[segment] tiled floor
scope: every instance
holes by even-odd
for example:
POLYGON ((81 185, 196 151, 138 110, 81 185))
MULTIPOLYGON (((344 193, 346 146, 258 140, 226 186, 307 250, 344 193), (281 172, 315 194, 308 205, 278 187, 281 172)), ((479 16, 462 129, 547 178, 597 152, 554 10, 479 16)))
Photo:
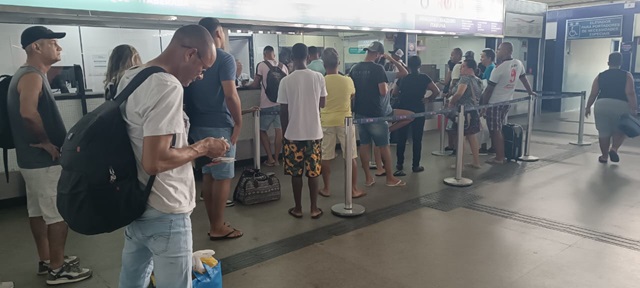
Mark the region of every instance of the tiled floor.
MULTIPOLYGON (((426 172, 405 176, 409 185, 404 188, 390 188, 378 185, 366 190, 370 195, 356 202, 368 208, 365 216, 353 219, 341 219, 328 214, 319 220, 291 218, 286 212, 292 204, 289 180, 277 169, 269 169, 280 174, 283 190, 282 200, 252 207, 237 206, 226 210, 228 220, 246 233, 243 238, 225 242, 209 242, 206 236, 207 223, 201 202, 192 215, 194 231, 194 249, 215 249, 223 262, 225 287, 535 287, 639 287, 640 269, 640 199, 638 192, 640 161, 640 140, 630 140, 621 152, 622 162, 618 165, 597 163, 597 145, 578 148, 567 143, 577 137, 569 134, 578 124, 561 120, 569 115, 546 115, 536 123, 531 153, 542 158, 540 162, 511 164, 498 167, 486 166, 476 171, 465 171, 463 176, 476 180, 472 187, 463 189, 446 187, 441 180, 454 174, 449 167, 455 158, 430 156, 430 152, 437 149, 437 134, 427 133, 423 151, 426 172)), ((24 206, 0 209, 0 279, 16 281, 17 287, 45 287, 44 279, 35 275, 36 257, 24 206)), ((92 280, 66 287, 117 287, 122 245, 122 231, 89 237, 71 233, 68 240, 68 253, 80 256, 84 264, 96 270, 92 280)), ((328 212, 331 206, 342 201, 343 174, 333 173, 334 197, 320 199, 321 208, 328 212)), ((333 171, 343 171, 343 164, 335 160, 333 171)), ((586 132, 594 132, 591 124, 587 124, 586 132)))

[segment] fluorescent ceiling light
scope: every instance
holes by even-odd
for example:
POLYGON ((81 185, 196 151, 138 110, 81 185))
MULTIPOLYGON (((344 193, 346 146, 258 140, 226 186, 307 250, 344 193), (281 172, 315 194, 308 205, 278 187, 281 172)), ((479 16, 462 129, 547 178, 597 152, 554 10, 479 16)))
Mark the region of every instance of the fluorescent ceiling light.
POLYGON ((169 21, 174 21, 178 20, 178 17, 176 16, 170 16, 168 17, 169 21))
POLYGON ((318 28, 318 25, 312 24, 304 26, 307 28, 318 28))
POLYGON ((336 26, 330 25, 320 25, 319 27, 322 29, 336 29, 336 26))
POLYGON ((263 31, 258 31, 259 34, 263 34, 263 31))
POLYGON ((410 33, 419 34, 423 32, 420 30, 404 30, 405 33, 410 33))
POLYGON ((337 26, 337 29, 344 30, 352 30, 352 28, 348 26, 337 26))
POLYGON ((369 31, 372 29, 368 27, 363 27, 359 29, 361 29, 361 30, 365 31, 369 31))
POLYGON ((383 32, 399 32, 399 29, 383 28, 385 29, 380 30, 383 32))
POLYGON ((238 30, 235 32, 239 33, 242 33, 242 30, 238 30))
POLYGON ((304 27, 304 24, 296 24, 293 26, 298 27, 304 27))

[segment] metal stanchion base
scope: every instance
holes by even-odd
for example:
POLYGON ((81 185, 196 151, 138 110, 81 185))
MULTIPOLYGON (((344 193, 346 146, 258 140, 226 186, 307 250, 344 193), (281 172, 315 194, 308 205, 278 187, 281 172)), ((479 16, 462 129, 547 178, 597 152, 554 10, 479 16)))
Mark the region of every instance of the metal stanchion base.
POLYGON ((446 178, 443 180, 445 184, 456 187, 467 187, 472 185, 473 184, 473 180, 462 177, 459 179, 454 178, 456 177, 448 177, 450 178, 446 178))
POLYGON ((332 212, 335 216, 344 217, 354 217, 359 216, 365 213, 365 207, 362 206, 357 204, 352 204, 352 208, 350 209, 346 209, 345 205, 346 204, 342 203, 341 204, 337 204, 331 207, 332 212))
POLYGON ((539 161, 540 158, 535 156, 523 156, 519 158, 520 161, 527 162, 534 162, 539 161))
POLYGON ((593 144, 589 142, 588 142, 570 142, 571 145, 582 146, 589 146, 593 144))
POLYGON ((435 156, 448 156, 452 154, 452 151, 433 151, 431 154, 435 156))

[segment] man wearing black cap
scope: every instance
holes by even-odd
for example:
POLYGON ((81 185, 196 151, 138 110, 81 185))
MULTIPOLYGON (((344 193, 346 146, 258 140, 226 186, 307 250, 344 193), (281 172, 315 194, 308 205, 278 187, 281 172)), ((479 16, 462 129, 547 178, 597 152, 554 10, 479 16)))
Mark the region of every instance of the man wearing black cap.
MULTIPOLYGON (((383 105, 381 97, 387 97, 388 88, 387 84, 388 80, 385 72, 383 66, 376 63, 382 56, 388 60, 397 63, 391 56, 385 54, 384 45, 377 41, 373 41, 365 50, 367 53, 364 61, 357 64, 351 69, 349 75, 353 80, 356 88, 355 99, 353 109, 355 113, 355 118, 374 118, 386 116, 385 111, 387 105, 383 105)), ((372 186, 375 182, 368 168, 372 141, 380 150, 383 164, 386 171, 386 185, 391 187, 404 186, 407 184, 393 176, 390 150, 389 145, 389 127, 386 122, 376 122, 374 123, 360 124, 358 131, 360 138, 360 154, 362 165, 365 170, 366 180, 365 186, 372 186)))
POLYGON ((52 285, 79 282, 92 276, 92 270, 80 268, 78 259, 74 256, 65 257, 64 253, 68 227, 59 213, 56 205, 57 183, 62 170, 59 162, 60 150, 66 135, 66 129, 49 85, 46 74, 54 63, 60 61, 62 48, 58 44, 57 40, 65 37, 66 33, 56 33, 40 25, 25 29, 21 36, 21 44, 27 55, 27 62, 17 70, 10 83, 7 100, 9 117, 16 150, 18 166, 26 184, 27 200, 27 207, 30 219, 30 224, 40 259, 38 275, 48 275, 47 284, 52 285))

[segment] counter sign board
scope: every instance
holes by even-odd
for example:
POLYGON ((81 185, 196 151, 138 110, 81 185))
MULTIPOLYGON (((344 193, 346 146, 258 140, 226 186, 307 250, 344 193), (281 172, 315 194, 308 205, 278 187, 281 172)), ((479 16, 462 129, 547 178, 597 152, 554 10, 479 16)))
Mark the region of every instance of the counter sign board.
POLYGON ((602 17, 585 19, 575 19, 567 21, 567 39, 570 40, 588 39, 601 38, 607 38, 622 37, 622 26, 623 18, 622 14, 617 16, 602 17))

